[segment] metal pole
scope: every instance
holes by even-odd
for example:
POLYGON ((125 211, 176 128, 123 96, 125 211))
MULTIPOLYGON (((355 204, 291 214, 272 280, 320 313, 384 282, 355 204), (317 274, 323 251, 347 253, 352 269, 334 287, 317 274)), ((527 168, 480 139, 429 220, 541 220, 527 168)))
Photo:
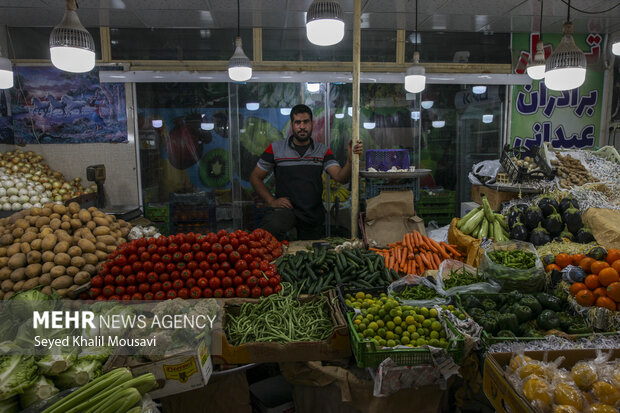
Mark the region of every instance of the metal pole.
MULTIPOLYGON (((354 0, 353 35, 353 75, 352 86, 353 90, 352 103, 353 107, 352 112, 352 138, 354 144, 359 140, 359 132, 360 78, 361 18, 361 0, 354 0)), ((353 153, 352 159, 351 194, 352 207, 351 208, 351 237, 357 237, 358 231, 359 199, 359 155, 353 153)))

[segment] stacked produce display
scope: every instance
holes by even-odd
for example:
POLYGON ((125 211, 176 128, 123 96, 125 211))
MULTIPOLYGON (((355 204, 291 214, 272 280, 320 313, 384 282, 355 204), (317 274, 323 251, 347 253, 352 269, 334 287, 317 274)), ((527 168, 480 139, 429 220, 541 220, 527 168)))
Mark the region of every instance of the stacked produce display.
POLYGON ((0 154, 0 205, 3 211, 17 211, 34 207, 40 207, 49 202, 63 202, 77 197, 83 194, 97 192, 96 184, 92 184, 87 189, 82 186, 80 177, 70 181, 66 180, 61 172, 52 170, 47 164, 43 163, 43 157, 31 151, 25 152, 16 150, 0 154))

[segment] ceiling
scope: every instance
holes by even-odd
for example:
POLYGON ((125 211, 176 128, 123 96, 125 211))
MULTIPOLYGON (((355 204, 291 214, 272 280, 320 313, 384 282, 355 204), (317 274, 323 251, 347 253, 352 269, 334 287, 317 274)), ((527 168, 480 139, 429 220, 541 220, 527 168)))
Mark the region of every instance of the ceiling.
MULTIPOLYGON (((80 20, 87 27, 109 26, 114 27, 147 28, 235 28, 237 23, 237 3, 233 0, 78 0, 80 20)), ((418 0, 420 31, 475 32, 495 33, 539 31, 540 0, 418 0)), ((313 0, 240 0, 242 28, 256 27, 271 28, 298 28, 304 25, 306 11, 313 0)), ((62 19, 65 0, 0 0, 0 25, 30 27, 53 27, 62 19)), ((362 28, 385 30, 403 29, 413 31, 415 24, 415 0, 362 0, 362 28)), ((620 6, 601 14, 587 14, 575 10, 571 10, 571 18, 575 25, 575 32, 582 33, 590 32, 605 33, 620 32, 620 6)), ((563 0, 545 0, 543 15, 543 33, 560 33, 567 14, 567 6, 563 0)), ((609 9, 620 4, 620 0, 573 0, 570 6, 592 13, 609 9)), ((347 27, 352 28, 353 0, 338 0, 344 10, 347 27)))

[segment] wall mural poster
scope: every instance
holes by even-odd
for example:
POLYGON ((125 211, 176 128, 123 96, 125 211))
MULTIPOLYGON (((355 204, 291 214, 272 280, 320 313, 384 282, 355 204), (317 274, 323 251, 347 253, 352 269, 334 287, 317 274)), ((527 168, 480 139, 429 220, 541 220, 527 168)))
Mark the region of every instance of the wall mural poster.
POLYGON ((43 143, 112 143, 127 142, 127 125, 124 84, 99 83, 99 72, 96 68, 90 72, 82 74, 67 73, 52 67, 15 66, 14 70, 15 74, 15 85, 11 90, 9 110, 0 112, 0 143, 30 144, 43 143), (2 125, 12 125, 7 129, 2 125))
MULTIPOLYGON (((515 146, 524 146, 528 148, 548 141, 555 148, 584 148, 598 146, 601 130, 602 96, 604 88, 604 72, 600 53, 603 38, 597 34, 580 35, 574 35, 576 45, 585 51, 588 64, 585 83, 579 88, 563 92, 551 91, 545 87, 544 81, 533 80, 531 85, 513 87, 512 102, 512 115, 510 133, 510 142, 515 146)), ((525 34, 513 34, 513 47, 514 59, 517 63, 515 73, 524 74, 527 66, 527 62, 540 36, 536 33, 531 35, 525 34)), ((545 45, 545 55, 547 59, 552 51, 552 45, 558 45, 561 35, 545 34, 543 38, 545 45)))

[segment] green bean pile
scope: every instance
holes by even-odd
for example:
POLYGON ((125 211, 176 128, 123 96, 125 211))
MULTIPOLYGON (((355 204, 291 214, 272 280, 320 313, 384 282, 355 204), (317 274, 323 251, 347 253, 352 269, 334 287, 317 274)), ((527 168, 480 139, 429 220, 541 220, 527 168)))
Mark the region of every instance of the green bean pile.
POLYGON ((473 274, 463 269, 459 270, 454 270, 449 273, 443 281, 444 285, 444 289, 448 289, 459 286, 463 286, 470 285, 475 283, 484 282, 483 278, 477 274, 479 273, 473 274))
POLYGON ((423 300, 432 299, 438 296, 438 292, 433 289, 421 284, 413 286, 413 285, 406 286, 403 290, 399 292, 395 292, 393 295, 399 299, 412 300, 423 300))
POLYGON ((299 293, 303 285, 298 289, 293 289, 291 284, 282 282, 282 289, 280 293, 261 298, 258 303, 245 303, 241 306, 239 316, 228 314, 225 328, 227 340, 235 346, 245 343, 254 342, 274 342, 283 344, 292 342, 319 341, 329 338, 333 331, 333 325, 326 300, 322 298, 302 302, 298 299, 299 293))
POLYGON ((510 268, 519 269, 528 269, 534 267, 536 262, 536 255, 530 252, 516 249, 508 251, 497 250, 488 254, 489 258, 494 262, 510 268))

